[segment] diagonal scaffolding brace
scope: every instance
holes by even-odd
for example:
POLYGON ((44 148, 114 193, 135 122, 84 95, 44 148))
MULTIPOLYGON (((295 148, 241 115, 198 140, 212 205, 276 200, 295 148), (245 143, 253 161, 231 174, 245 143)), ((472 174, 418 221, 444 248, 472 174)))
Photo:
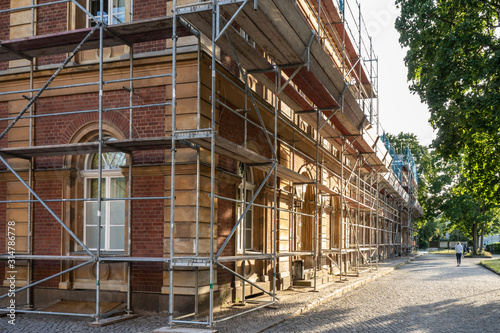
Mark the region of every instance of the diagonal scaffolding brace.
POLYGON ((255 200, 264 186, 276 167, 277 165, 277 161, 274 161, 269 171, 261 183, 259 187, 255 192, 252 198, 249 202, 247 206, 241 215, 233 228, 221 246, 215 257, 217 259, 219 258, 227 244, 238 228, 241 222, 242 222, 248 211, 252 206, 255 200))

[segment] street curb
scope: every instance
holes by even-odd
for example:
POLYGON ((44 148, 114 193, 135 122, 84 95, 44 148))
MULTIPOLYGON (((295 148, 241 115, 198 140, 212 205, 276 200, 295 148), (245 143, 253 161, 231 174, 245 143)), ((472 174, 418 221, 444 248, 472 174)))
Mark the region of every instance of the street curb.
POLYGON ((354 283, 350 284, 327 295, 313 302, 302 307, 290 315, 285 318, 278 321, 256 332, 258 333, 262 332, 296 316, 300 315, 329 301, 335 298, 337 298, 347 293, 372 281, 382 276, 386 275, 410 262, 421 255, 417 255, 412 258, 410 258, 392 267, 386 268, 383 269, 374 274, 354 283))
POLYGON ((481 262, 477 264, 488 270, 500 276, 500 273, 489 267, 485 265, 484 266, 481 262))

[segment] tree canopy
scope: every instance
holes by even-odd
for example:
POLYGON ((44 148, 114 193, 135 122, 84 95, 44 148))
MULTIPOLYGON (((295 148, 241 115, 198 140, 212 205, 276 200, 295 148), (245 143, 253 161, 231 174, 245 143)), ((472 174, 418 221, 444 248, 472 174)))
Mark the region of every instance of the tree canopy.
POLYGON ((488 203, 472 192, 469 178, 464 174, 465 166, 468 162, 463 158, 445 160, 438 152, 420 144, 415 134, 402 132, 396 135, 385 134, 398 154, 402 153, 406 146, 410 149, 416 163, 419 175, 418 194, 418 199, 424 211, 424 216, 415 223, 419 236, 419 246, 428 247, 428 241, 432 239, 436 240, 443 236, 445 232, 459 233, 472 240, 475 251, 483 244, 478 237, 500 232, 500 210, 498 206, 492 203, 488 203))
POLYGON ((500 2, 492 0, 395 0, 401 11, 400 17, 396 21, 396 29, 400 32, 400 44, 408 49, 405 59, 411 91, 418 94, 423 102, 427 104, 431 114, 430 123, 437 131, 437 136, 432 146, 446 159, 463 160, 463 174, 466 178, 472 195, 479 196, 487 202, 500 202, 500 2))

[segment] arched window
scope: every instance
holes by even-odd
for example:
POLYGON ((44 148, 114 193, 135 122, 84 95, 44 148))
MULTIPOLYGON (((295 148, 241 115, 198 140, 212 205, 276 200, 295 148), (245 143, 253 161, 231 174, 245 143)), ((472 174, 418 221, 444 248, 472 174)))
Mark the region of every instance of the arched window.
MULTIPOLYGON (((255 187, 252 168, 248 167, 241 163, 239 169, 239 174, 242 178, 242 181, 238 187, 238 193, 237 197, 239 201, 237 205, 237 219, 240 218, 248 205, 244 202, 249 202, 253 196, 255 187)), ((242 253, 247 250, 254 250, 254 238, 253 217, 254 208, 250 207, 239 226, 237 234, 237 252, 242 253)))
MULTIPOLYGON (((101 202, 101 241, 100 248, 104 251, 124 251, 125 243, 125 200, 120 200, 118 198, 125 198, 126 194, 125 188, 126 182, 120 170, 121 166, 125 165, 126 161, 126 157, 124 153, 118 152, 102 153, 101 197, 105 199, 101 202), (106 200, 108 199, 118 199, 118 200, 106 200)), ((98 226, 97 207, 97 201, 85 201, 84 206, 84 243, 92 250, 96 250, 98 237, 97 230, 98 226)), ((82 173, 84 180, 84 194, 86 199, 94 199, 98 198, 98 174, 99 154, 91 154, 86 157, 85 165, 85 169, 82 173)))

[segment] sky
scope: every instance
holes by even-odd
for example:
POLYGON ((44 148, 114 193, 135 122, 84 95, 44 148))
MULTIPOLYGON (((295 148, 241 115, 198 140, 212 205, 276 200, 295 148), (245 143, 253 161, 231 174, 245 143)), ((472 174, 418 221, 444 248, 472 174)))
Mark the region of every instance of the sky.
MULTIPOLYGON (((404 58, 406 51, 402 49, 398 42, 399 34, 394 27, 395 21, 399 14, 393 0, 359 0, 361 11, 368 33, 372 36, 373 48, 379 60, 379 115, 382 127, 387 133, 396 134, 403 132, 416 134, 421 145, 429 145, 436 136, 428 121, 429 113, 426 105, 420 102, 420 98, 409 91, 407 79, 407 70, 404 63, 404 58)), ((355 1, 349 0, 351 8, 356 8, 355 1)))

